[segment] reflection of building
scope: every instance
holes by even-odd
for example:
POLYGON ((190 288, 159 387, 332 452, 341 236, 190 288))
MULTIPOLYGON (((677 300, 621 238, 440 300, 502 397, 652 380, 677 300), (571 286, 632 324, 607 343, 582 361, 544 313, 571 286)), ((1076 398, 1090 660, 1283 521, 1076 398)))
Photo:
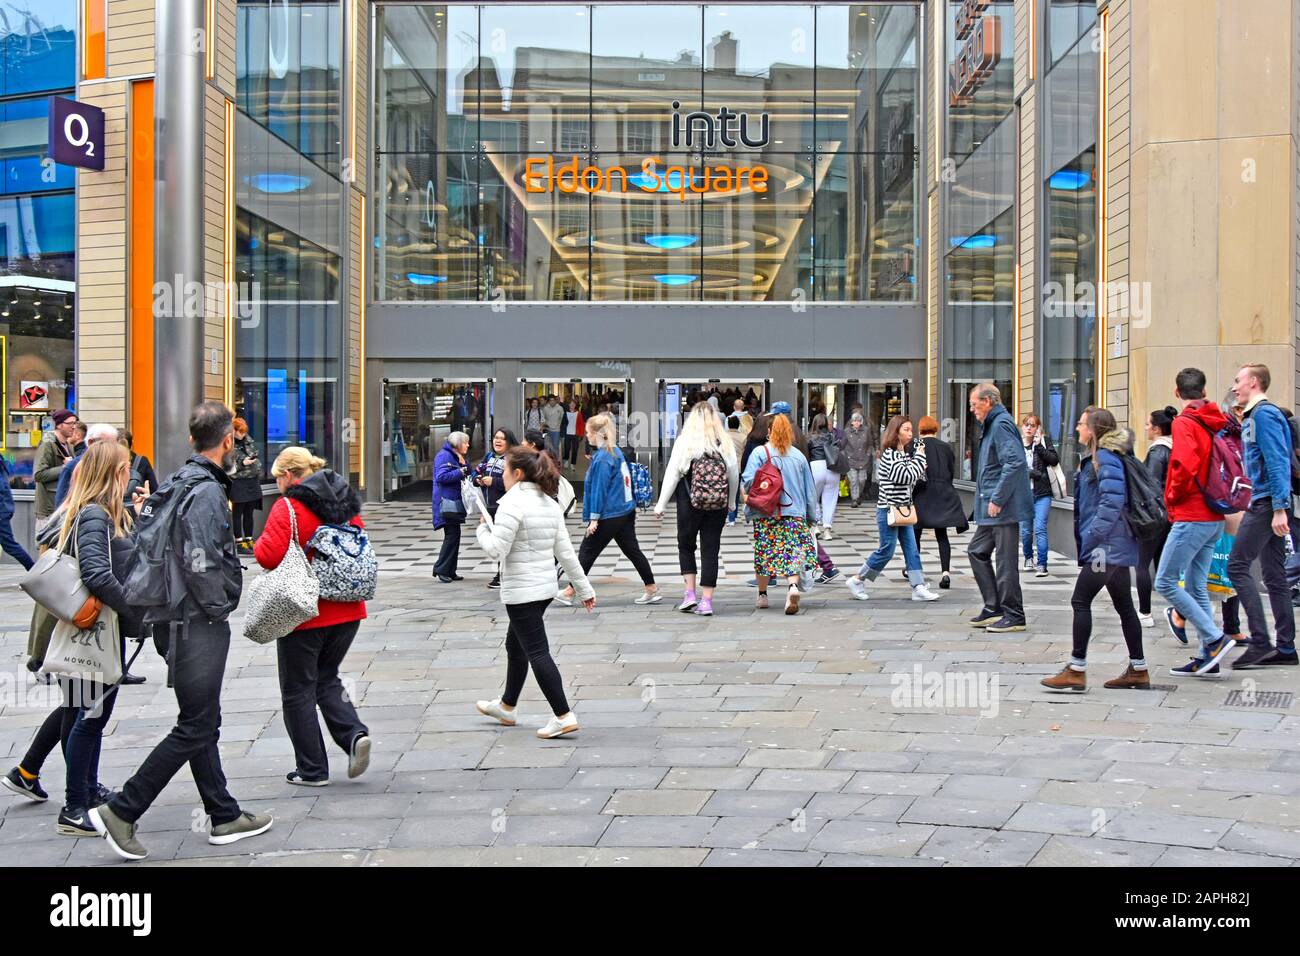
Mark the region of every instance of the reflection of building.
POLYGON ((456 399, 474 395, 476 444, 493 425, 522 426, 524 399, 540 394, 616 396, 621 428, 652 464, 683 404, 702 387, 843 412, 860 401, 878 426, 894 410, 937 415, 963 458, 978 436, 964 404, 972 382, 997 380, 1017 412, 1037 411, 1072 464, 1071 425, 1080 408, 1102 400, 1135 426, 1165 398, 1178 365, 1203 364, 1221 394, 1237 361, 1258 357, 1274 366, 1274 395, 1290 401, 1295 385, 1296 203, 1288 71, 1265 72, 1261 64, 1298 62, 1289 3, 1217 4, 1217 18, 1187 20, 1133 0, 1000 0, 968 5, 927 0, 838 4, 511 4, 215 2, 217 42, 208 56, 170 58, 192 4, 157 5, 161 20, 113 5, 77 51, 52 24, 75 0, 48 0, 41 23, 0 38, 4 82, 1 307, 9 291, 10 368, 76 388, 82 415, 131 424, 150 455, 174 464, 184 407, 201 393, 236 403, 270 454, 289 441, 307 444, 348 469, 374 499, 393 492, 399 443, 411 470, 453 420, 456 399), (41 76, 88 68, 76 95, 107 110, 110 141, 104 173, 40 172, 41 76), (521 174, 529 157, 638 171, 647 155, 688 170, 661 192, 528 193, 521 174), (767 114, 768 140, 757 148, 674 149, 672 102, 687 112, 767 114), (153 321, 152 283, 177 273, 201 283, 245 282, 231 294, 207 295, 201 322, 153 321), (693 193, 690 166, 760 164, 770 172, 768 192, 693 193), (988 40, 955 98, 948 87, 963 7, 988 40), (155 183, 155 169, 194 173, 155 183))

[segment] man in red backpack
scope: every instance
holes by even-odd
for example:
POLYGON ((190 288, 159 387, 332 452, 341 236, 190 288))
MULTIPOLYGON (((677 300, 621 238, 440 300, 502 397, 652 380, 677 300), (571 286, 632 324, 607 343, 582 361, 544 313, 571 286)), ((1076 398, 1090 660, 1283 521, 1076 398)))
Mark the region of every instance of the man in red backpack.
POLYGON ((1157 571, 1155 586, 1171 605, 1164 611, 1171 633, 1184 644, 1188 644, 1187 623, 1195 626, 1201 641, 1200 653, 1187 663, 1170 669, 1174 676, 1219 677, 1224 654, 1236 645, 1215 622, 1207 586, 1215 546, 1223 529, 1223 515, 1210 508, 1203 491, 1210 464, 1213 438, 1229 421, 1217 404, 1205 400, 1206 375, 1197 368, 1185 368, 1176 376, 1176 396, 1183 404, 1183 411, 1173 419, 1171 433, 1172 445, 1166 479, 1165 500, 1171 527, 1157 571), (1174 610, 1185 620, 1180 625, 1175 621, 1174 610))
POLYGON ((1245 406, 1242 423, 1243 452, 1253 491, 1252 501, 1241 522, 1228 563, 1228 572, 1247 618, 1250 639, 1248 649, 1233 661, 1233 670, 1259 666, 1297 666, 1294 614, 1289 583, 1285 573, 1286 553, 1284 541, 1291 532, 1292 490, 1291 481, 1292 439, 1290 427, 1280 408, 1266 397, 1271 378, 1267 365, 1249 364, 1241 367, 1234 380, 1234 394, 1245 406), (1271 644, 1259 589, 1249 569, 1257 559, 1270 601, 1276 635, 1276 648, 1271 644))

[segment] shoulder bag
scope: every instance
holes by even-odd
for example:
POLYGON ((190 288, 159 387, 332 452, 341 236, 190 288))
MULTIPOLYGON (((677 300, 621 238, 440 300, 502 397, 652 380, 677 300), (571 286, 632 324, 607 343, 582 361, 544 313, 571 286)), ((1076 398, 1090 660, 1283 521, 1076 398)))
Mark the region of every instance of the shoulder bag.
POLYGON ((914 504, 892 505, 888 509, 887 524, 892 527, 898 527, 913 526, 917 524, 917 516, 914 504))
POLYGON ((19 587, 40 606, 59 620, 83 628, 91 627, 98 618, 102 603, 92 595, 81 580, 78 558, 66 550, 69 544, 75 545, 79 514, 63 550, 52 548, 46 550, 19 581, 19 587))
POLYGON ((286 498, 290 522, 289 542, 284 557, 277 567, 259 576, 249 588, 249 599, 245 621, 245 636, 257 643, 266 644, 282 638, 318 614, 320 583, 310 566, 299 542, 295 510, 286 498))

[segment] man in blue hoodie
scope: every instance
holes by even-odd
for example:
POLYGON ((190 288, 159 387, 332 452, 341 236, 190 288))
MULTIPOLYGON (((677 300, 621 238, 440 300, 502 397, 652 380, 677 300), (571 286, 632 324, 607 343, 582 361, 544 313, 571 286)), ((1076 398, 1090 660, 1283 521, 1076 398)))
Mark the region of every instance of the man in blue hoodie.
POLYGON ((1266 398, 1271 379, 1267 365, 1247 364, 1235 375, 1233 390, 1239 402, 1245 405, 1242 424, 1244 463, 1253 491, 1249 509, 1243 516, 1228 563, 1228 572, 1247 617, 1250 634, 1248 649, 1233 662, 1233 670, 1258 666, 1296 665, 1295 627, 1290 588, 1285 571, 1286 553, 1284 539, 1290 534, 1292 438, 1289 425, 1280 409, 1266 398), (1261 597, 1250 567, 1258 558, 1273 613, 1277 646, 1271 645, 1261 597))

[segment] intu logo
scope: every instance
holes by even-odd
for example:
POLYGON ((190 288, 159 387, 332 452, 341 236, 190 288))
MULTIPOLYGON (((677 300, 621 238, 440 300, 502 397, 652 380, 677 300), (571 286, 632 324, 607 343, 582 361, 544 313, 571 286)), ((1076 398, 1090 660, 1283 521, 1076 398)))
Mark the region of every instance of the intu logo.
POLYGON ((129 927, 135 937, 148 936, 151 932, 151 894, 146 892, 126 893, 82 893, 75 884, 68 893, 56 893, 51 898, 50 926, 70 928, 85 927, 129 927))
POLYGON ((721 142, 722 146, 733 147, 740 145, 755 148, 767 145, 769 137, 769 113, 759 113, 758 135, 751 136, 751 118, 749 114, 735 112, 724 106, 717 111, 716 115, 703 111, 692 111, 683 118, 679 112, 680 101, 673 100, 672 107, 671 143, 675 147, 714 149, 721 142))

